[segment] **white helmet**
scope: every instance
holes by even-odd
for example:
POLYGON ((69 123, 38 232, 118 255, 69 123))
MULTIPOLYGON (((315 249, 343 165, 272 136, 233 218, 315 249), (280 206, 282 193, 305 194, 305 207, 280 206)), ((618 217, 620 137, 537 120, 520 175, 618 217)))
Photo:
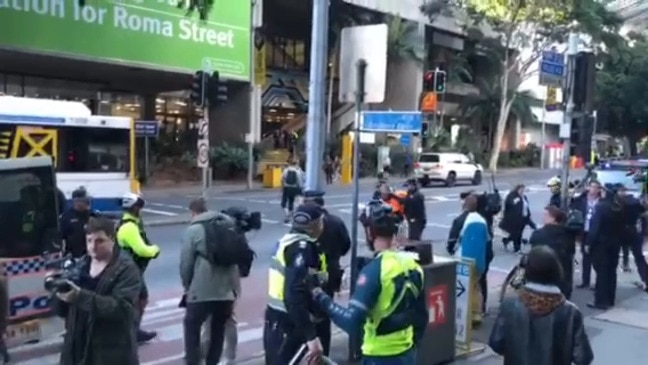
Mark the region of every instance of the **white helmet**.
POLYGON ((144 200, 140 195, 133 193, 128 192, 130 193, 126 193, 122 196, 121 203, 122 208, 127 209, 128 209, 138 204, 142 206, 144 205, 144 200))
POLYGON ((554 176, 547 181, 547 187, 552 187, 559 186, 561 185, 561 181, 560 177, 556 176, 554 176))

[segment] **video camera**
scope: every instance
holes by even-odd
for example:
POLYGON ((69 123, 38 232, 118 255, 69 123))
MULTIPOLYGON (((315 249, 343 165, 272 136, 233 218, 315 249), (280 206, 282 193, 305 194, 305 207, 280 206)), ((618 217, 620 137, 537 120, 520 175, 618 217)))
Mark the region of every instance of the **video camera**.
POLYGON ((76 259, 70 254, 50 260, 46 260, 45 264, 45 268, 54 271, 45 277, 44 284, 44 289, 51 293, 64 293, 69 291, 72 289, 68 282, 68 281, 77 283, 80 279, 82 270, 81 258, 76 259))
POLYGON ((227 215, 234 219, 238 231, 244 233, 254 230, 260 230, 262 226, 261 212, 249 212, 246 208, 242 207, 230 207, 222 211, 222 213, 227 215))

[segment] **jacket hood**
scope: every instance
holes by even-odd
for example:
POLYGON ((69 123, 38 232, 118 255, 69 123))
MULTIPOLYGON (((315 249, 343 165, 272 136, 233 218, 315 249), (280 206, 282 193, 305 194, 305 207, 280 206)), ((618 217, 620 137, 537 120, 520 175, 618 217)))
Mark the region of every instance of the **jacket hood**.
POLYGON ((544 285, 532 283, 528 283, 520 290, 519 295, 520 300, 525 307, 534 315, 539 316, 544 316, 551 313, 563 304, 566 300, 558 287, 549 285, 544 285))
POLYGON ((192 219, 192 223, 203 222, 212 220, 216 218, 226 219, 230 221, 234 224, 234 222, 231 217, 223 213, 215 211, 207 211, 196 216, 192 219))

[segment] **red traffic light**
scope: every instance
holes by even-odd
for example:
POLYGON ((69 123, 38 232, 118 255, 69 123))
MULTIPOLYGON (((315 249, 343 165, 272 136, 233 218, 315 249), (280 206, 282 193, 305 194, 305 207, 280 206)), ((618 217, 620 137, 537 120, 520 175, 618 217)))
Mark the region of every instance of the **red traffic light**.
POLYGON ((427 81, 430 81, 434 79, 434 71, 426 71, 424 75, 424 79, 427 81))

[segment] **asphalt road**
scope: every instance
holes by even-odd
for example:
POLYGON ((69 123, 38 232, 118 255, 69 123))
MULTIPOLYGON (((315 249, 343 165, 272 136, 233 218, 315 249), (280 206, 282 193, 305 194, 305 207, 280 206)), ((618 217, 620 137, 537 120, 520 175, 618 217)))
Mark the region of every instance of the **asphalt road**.
MULTIPOLYGON (((149 266, 146 276, 152 298, 143 323, 146 328, 158 331, 159 335, 156 340, 140 349, 141 365, 182 364, 182 323, 183 311, 177 307, 181 293, 178 269, 181 236, 185 225, 168 225, 147 228, 151 240, 162 248, 161 256, 149 266)), ((251 276, 243 281, 243 293, 236 310, 239 323, 239 359, 249 358, 262 351, 262 321, 267 292, 267 270, 274 244, 289 228, 283 222, 283 213, 280 209, 278 191, 266 191, 255 193, 233 193, 226 195, 215 195, 208 197, 212 209, 223 209, 232 205, 242 205, 253 211, 260 211, 263 215, 263 228, 251 237, 250 243, 258 255, 251 276)), ((428 226, 424 234, 425 239, 435 240, 435 254, 445 254, 445 242, 451 222, 460 210, 459 193, 476 187, 466 186, 449 188, 424 188, 428 218, 428 226)), ((519 183, 525 183, 529 189, 528 194, 533 217, 540 224, 542 211, 549 197, 544 184, 552 174, 545 171, 498 179, 498 188, 504 192, 519 183)), ((179 194, 158 198, 147 195, 147 206, 146 221, 159 218, 180 217, 187 214, 185 208, 192 196, 179 194)), ((21 348, 14 354, 15 364, 56 364, 58 338, 43 343, 21 348)), ((330 212, 343 218, 350 228, 352 197, 350 187, 333 186, 328 189, 325 197, 326 205, 330 212)), ((501 245, 496 244, 496 254, 489 277, 491 292, 498 291, 507 271, 517 263, 519 256, 504 250, 501 245)), ((361 190, 360 202, 366 202, 372 192, 372 186, 367 184, 361 190)), ((363 241, 359 245, 359 252, 363 254, 368 252, 363 241)), ((483 185, 475 189, 484 190, 487 186, 483 185)))

